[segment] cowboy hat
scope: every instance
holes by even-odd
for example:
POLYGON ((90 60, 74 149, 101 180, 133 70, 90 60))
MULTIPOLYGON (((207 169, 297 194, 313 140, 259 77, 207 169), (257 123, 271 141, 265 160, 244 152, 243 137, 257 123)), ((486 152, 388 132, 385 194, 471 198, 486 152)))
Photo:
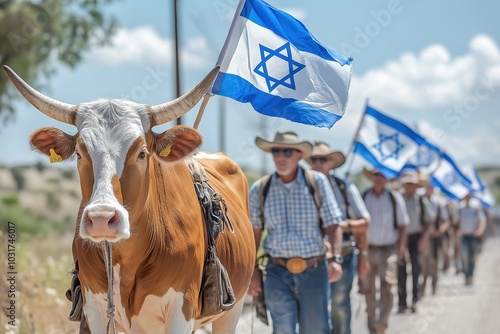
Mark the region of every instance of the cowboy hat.
POLYGON ((408 184, 412 184, 419 185, 420 183, 420 178, 417 171, 405 171, 399 178, 399 180, 398 180, 401 185, 408 184))
POLYGON ((311 166, 312 164, 311 157, 320 156, 324 156, 331 160, 335 161, 335 167, 333 168, 338 168, 344 164, 346 159, 344 154, 339 151, 332 151, 327 143, 320 141, 316 141, 314 144, 311 155, 306 160, 311 166))
POLYGON ((265 152, 270 152, 273 147, 292 148, 302 152, 304 159, 310 156, 312 149, 312 145, 310 142, 306 141, 299 142, 298 136, 295 132, 290 131, 286 132, 277 132, 273 141, 268 141, 256 136, 255 144, 265 152))
POLYGON ((367 167, 363 167, 363 173, 367 179, 368 179, 373 182, 374 180, 374 175, 376 174, 380 174, 385 177, 377 168, 372 168, 371 170, 366 168, 367 167))

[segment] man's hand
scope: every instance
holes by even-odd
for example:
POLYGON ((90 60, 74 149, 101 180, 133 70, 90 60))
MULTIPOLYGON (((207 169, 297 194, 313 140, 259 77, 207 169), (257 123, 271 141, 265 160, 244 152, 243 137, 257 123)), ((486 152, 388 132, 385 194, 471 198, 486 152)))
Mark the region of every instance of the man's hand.
POLYGON ((328 279, 329 283, 335 282, 339 280, 342 276, 343 272, 342 267, 341 265, 335 262, 330 262, 328 265, 328 279))
POLYGON ((262 280, 261 275, 262 277, 262 272, 257 268, 255 268, 250 282, 249 288, 247 293, 252 296, 257 296, 262 290, 262 280))
POLYGON ((429 236, 425 234, 423 234, 421 238, 418 241, 418 251, 421 253, 423 253, 427 251, 429 247, 429 236))
POLYGON ((365 256, 359 255, 358 257, 357 270, 360 281, 361 280, 367 275, 370 270, 370 265, 367 256, 365 256))

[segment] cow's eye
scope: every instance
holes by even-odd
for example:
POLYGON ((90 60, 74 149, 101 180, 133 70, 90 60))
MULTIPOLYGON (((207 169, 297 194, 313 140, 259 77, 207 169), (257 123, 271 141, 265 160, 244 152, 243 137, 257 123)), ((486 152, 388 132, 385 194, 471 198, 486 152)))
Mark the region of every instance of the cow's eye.
POLYGON ((81 155, 77 152, 75 152, 77 157, 77 159, 81 159, 81 155))
POLYGON ((146 156, 146 152, 142 151, 141 151, 138 156, 138 159, 144 159, 146 156))

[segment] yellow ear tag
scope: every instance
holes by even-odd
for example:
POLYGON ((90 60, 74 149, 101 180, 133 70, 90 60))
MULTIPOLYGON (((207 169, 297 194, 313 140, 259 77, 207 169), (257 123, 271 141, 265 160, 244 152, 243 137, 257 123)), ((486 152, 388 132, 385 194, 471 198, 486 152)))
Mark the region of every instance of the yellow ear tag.
POLYGON ((52 148, 51 147, 49 151, 50 153, 50 157, 49 155, 50 163, 62 162, 62 157, 56 153, 54 149, 52 148))
POLYGON ((172 145, 174 144, 171 143, 169 144, 158 154, 162 157, 166 157, 170 154, 172 145))

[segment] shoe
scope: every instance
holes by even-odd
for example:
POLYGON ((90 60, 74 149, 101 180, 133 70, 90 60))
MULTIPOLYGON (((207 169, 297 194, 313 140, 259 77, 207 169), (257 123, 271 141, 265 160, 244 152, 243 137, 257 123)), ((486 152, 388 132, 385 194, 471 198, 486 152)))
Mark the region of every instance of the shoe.
POLYGON ((408 307, 399 306, 398 309, 397 314, 404 314, 406 312, 407 308, 408 307))
POLYGON ((374 330, 375 328, 375 333, 378 334, 385 334, 385 330, 386 328, 380 324, 379 323, 375 323, 373 326, 374 330))
POLYGON ((411 313, 416 313, 417 311, 417 304, 416 302, 412 304, 411 309, 411 313))

